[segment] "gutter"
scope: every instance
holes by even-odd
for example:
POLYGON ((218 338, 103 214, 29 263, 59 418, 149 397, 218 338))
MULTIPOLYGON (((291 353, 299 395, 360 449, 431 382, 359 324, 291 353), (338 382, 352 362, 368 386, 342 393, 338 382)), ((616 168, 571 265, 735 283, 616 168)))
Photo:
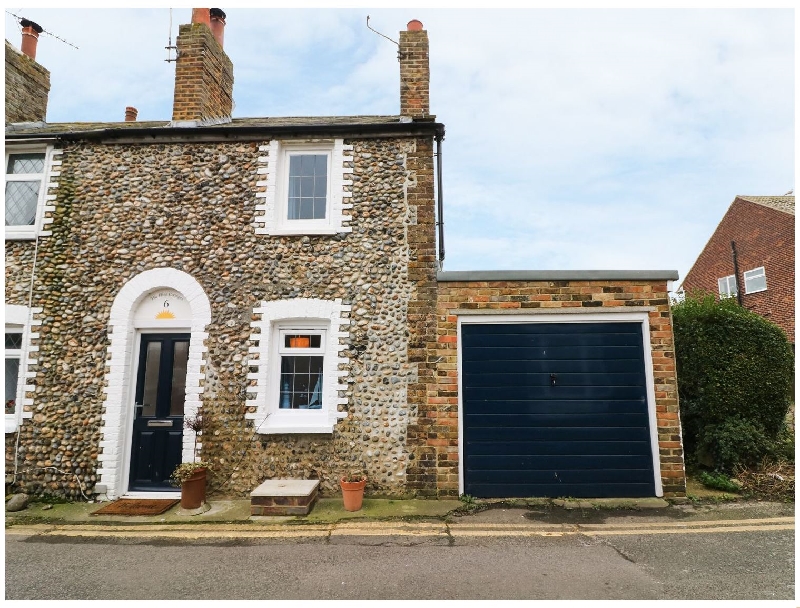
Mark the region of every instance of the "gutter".
POLYGON ((102 129, 88 131, 60 132, 44 135, 40 133, 6 133, 6 142, 38 141, 43 139, 64 141, 97 140, 102 142, 129 143, 138 143, 162 140, 197 142, 205 142, 231 140, 256 140, 277 138, 306 137, 323 135, 356 137, 407 136, 434 136, 444 138, 444 124, 435 122, 382 123, 380 124, 331 124, 232 126, 177 127, 102 129))

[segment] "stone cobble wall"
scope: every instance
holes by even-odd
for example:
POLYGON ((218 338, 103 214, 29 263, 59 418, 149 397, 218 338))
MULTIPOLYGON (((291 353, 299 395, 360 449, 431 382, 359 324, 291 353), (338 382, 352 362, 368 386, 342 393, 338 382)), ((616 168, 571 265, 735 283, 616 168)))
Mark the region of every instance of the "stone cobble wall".
MULTIPOLYGON (((406 492, 405 474, 413 453, 406 444, 406 432, 416 413, 409 405, 408 386, 417 380, 417 368, 409 362, 409 303, 416 295, 409 268, 432 276, 435 262, 427 249, 419 257, 420 232, 429 231, 432 243, 432 190, 417 198, 416 165, 432 166, 432 161, 417 158, 432 153, 429 141, 397 138, 345 140, 353 146, 351 233, 332 236, 265 236, 254 234, 259 146, 269 142, 108 145, 81 143, 65 145, 52 236, 41 241, 33 305, 42 307, 33 420, 22 423, 17 454, 23 490, 80 496, 79 480, 89 494, 96 483, 109 347, 108 316, 115 296, 126 282, 147 269, 175 268, 191 275, 204 289, 211 303, 212 320, 208 328, 206 365, 202 375, 204 416, 209 426, 202 434, 202 458, 214 462, 211 486, 228 495, 245 495, 264 479, 278 477, 320 478, 323 493, 337 492, 337 476, 356 465, 366 467, 371 494, 399 495, 406 492), (254 308, 264 301, 297 298, 341 299, 352 307, 346 369, 348 418, 338 423, 332 435, 261 435, 245 417, 249 350, 254 308)), ((14 435, 7 435, 7 472, 12 466, 14 435)))
POLYGON ((33 241, 22 241, 6 240, 5 245, 5 303, 10 304, 27 306, 34 260, 35 245, 33 241))
POLYGON ((542 309, 582 309, 588 313, 611 307, 623 308, 652 307, 648 313, 653 367, 657 425, 662 482, 665 496, 685 496, 685 482, 671 316, 666 283, 662 281, 504 281, 439 282, 438 293, 436 343, 431 345, 428 355, 430 361, 435 361, 435 378, 428 387, 426 407, 420 411, 417 428, 421 449, 426 451, 425 467, 429 477, 435 481, 435 492, 442 497, 458 495, 458 427, 457 310, 486 310, 528 312, 532 314, 542 309))

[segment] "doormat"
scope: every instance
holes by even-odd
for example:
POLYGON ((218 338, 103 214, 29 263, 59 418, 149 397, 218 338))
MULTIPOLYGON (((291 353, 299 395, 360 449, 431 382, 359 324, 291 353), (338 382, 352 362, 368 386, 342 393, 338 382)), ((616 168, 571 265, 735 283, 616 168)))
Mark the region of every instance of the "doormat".
POLYGON ((150 516, 162 514, 181 501, 178 499, 120 499, 110 503, 91 513, 91 515, 112 515, 135 516, 150 516))

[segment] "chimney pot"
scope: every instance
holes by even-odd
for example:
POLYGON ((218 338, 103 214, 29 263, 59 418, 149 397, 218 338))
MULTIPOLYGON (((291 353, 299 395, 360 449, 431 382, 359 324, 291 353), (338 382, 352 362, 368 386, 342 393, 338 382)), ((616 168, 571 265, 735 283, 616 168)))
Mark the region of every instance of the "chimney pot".
POLYGON ((220 8, 210 8, 210 27, 212 32, 220 47, 224 47, 224 30, 226 23, 226 14, 220 8))
POLYGON ((21 52, 35 61, 39 34, 43 31, 43 28, 34 22, 26 19, 21 19, 20 24, 22 28, 22 35, 21 52))
POLYGON ((210 27, 210 8, 192 8, 192 23, 203 23, 210 27))
POLYGON ((410 31, 421 31, 424 29, 421 21, 415 19, 410 21, 409 21, 407 25, 407 30, 410 31))
POLYGON ((128 106, 125 110, 125 122, 137 121, 138 111, 135 107, 128 106))

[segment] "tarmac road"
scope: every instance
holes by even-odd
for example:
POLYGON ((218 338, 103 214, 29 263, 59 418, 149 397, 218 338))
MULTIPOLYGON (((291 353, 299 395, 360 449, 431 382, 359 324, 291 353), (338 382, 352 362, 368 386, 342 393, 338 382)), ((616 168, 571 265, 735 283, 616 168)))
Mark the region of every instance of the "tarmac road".
POLYGON ((693 518, 667 518, 638 513, 611 516, 568 512, 546 513, 502 509, 445 522, 349 522, 312 526, 251 525, 91 526, 16 526, 6 531, 6 599, 647 599, 794 599, 794 521, 790 510, 762 513, 711 512, 693 518))

